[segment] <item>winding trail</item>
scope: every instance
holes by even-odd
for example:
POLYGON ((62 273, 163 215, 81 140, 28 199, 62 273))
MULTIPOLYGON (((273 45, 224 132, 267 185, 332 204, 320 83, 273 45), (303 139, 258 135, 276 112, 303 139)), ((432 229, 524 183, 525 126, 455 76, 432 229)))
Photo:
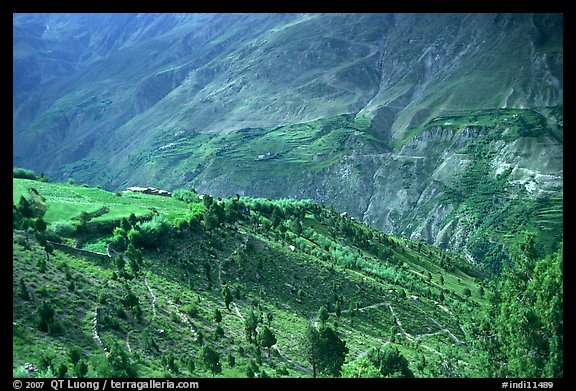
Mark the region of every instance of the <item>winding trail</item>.
POLYGON ((312 370, 310 368, 304 367, 297 363, 292 360, 282 353, 277 343, 276 346, 276 350, 281 358, 283 359, 288 363, 294 368, 300 371, 310 375, 312 374, 312 370))
POLYGON ((232 302, 232 306, 233 305, 237 316, 243 321, 245 321, 245 319, 241 313, 239 311, 237 306, 235 302, 232 302))
POLYGON ((441 309, 447 313, 451 315, 452 315, 452 312, 446 307, 438 303, 436 305, 441 309))
POLYGON ((188 326, 189 330, 194 337, 196 337, 196 331, 186 315, 181 312, 176 304, 173 303, 171 299, 168 298, 167 300, 170 307, 173 308, 176 313, 184 323, 188 326))
MULTIPOLYGON (((419 334, 415 336, 407 332, 403 327, 401 322, 395 313, 392 306, 388 302, 384 301, 378 303, 366 306, 358 309, 358 311, 363 312, 368 309, 376 308, 382 306, 387 306, 395 320, 398 327, 402 333, 408 340, 412 341, 416 341, 420 340, 425 337, 436 335, 442 333, 446 333, 455 343, 461 344, 462 342, 459 338, 454 335, 449 329, 445 327, 433 318, 425 314, 426 318, 440 328, 440 330, 430 333, 419 334)), ((341 313, 345 313, 351 311, 347 309, 348 310, 342 310, 341 313)), ((441 306, 445 311, 449 312, 449 310, 445 307, 441 306)), ((335 316, 334 312, 329 314, 335 316)))
POLYGON ((131 347, 129 342, 129 338, 130 334, 135 330, 130 330, 127 334, 126 336, 125 343, 127 349, 130 354, 132 352, 131 347))
POLYGON ((99 314, 98 312, 98 308, 96 308, 94 312, 94 317, 92 321, 93 326, 92 327, 92 335, 95 342, 106 351, 107 351, 107 349, 104 345, 99 335, 97 330, 98 324, 98 318, 99 314))
MULTIPOLYGON (((396 321, 396 323, 398 327, 406 339, 410 340, 408 341, 414 342, 418 340, 418 338, 413 338, 415 337, 411 334, 405 331, 402 325, 402 324, 394 312, 393 308, 389 303, 388 306, 390 310, 396 321)), ((445 356, 442 353, 432 348, 427 345, 421 344, 422 347, 432 352, 441 356, 445 356)))
POLYGON ((444 332, 447 333, 450 338, 455 342, 459 344, 463 343, 453 334, 452 334, 450 330, 446 328, 435 320, 435 319, 429 317, 429 321, 430 320, 440 328, 442 329, 435 333, 436 334, 444 332))
MULTIPOLYGON (((384 301, 385 302, 381 302, 363 307, 359 308, 358 307, 358 311, 363 312, 365 312, 365 310, 370 309, 377 308, 381 306, 388 305, 389 307, 389 303, 384 301)), ((345 310, 341 310, 341 314, 347 313, 351 311, 348 309, 343 309, 345 310)), ((334 312, 330 312, 328 313, 332 316, 336 316, 336 313, 334 312)))
POLYGON ((156 301, 157 301, 156 297, 153 292, 148 282, 146 277, 145 276, 144 280, 150 295, 152 298, 152 310, 153 318, 155 318, 156 314, 156 301))
MULTIPOLYGON (((369 309, 377 308, 383 306, 387 306, 395 320, 395 322, 403 336, 408 340, 412 342, 416 342, 422 340, 423 338, 433 336, 438 334, 445 333, 456 343, 461 344, 462 342, 448 329, 439 323, 439 322, 425 314, 426 318, 441 329, 434 332, 415 335, 411 334, 405 330, 400 320, 396 314, 391 304, 386 301, 381 302, 359 308, 357 311, 364 312, 369 309)), ((432 352, 441 356, 445 355, 425 344, 421 344, 420 346, 432 352)), ((342 313, 347 313, 351 311, 348 309, 340 311, 342 313)), ((360 353, 360 356, 364 355, 369 349, 360 353)), ((317 326, 317 321, 312 321, 315 326, 317 326)), ((335 316, 335 312, 331 312, 330 315, 335 316)))

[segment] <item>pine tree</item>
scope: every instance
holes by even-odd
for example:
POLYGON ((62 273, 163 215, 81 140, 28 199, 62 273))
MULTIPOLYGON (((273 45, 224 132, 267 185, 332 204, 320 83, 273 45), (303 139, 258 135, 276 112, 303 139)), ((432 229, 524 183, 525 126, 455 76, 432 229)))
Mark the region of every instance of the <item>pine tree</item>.
POLYGON ((48 332, 54 323, 55 319, 55 312, 51 305, 45 301, 42 301, 38 307, 36 311, 38 316, 38 326, 41 331, 48 332))
POLYGON ((379 371, 383 377, 406 378, 413 378, 414 374, 409 368, 407 359, 404 357, 396 347, 385 346, 383 350, 373 348, 368 354, 368 358, 379 371))
POLYGON ((308 361, 312 366, 313 377, 315 378, 318 373, 336 377, 340 376, 340 372, 346 356, 348 349, 345 342, 341 340, 335 330, 330 327, 322 326, 319 331, 311 325, 309 325, 304 336, 303 342, 305 354, 308 361))
POLYGON ((137 222, 137 218, 134 213, 131 213, 128 218, 128 222, 130 223, 131 227, 135 227, 137 222))
POLYGON ((178 373, 179 369, 175 361, 175 358, 173 353, 172 352, 168 352, 168 353, 162 356, 161 358, 161 362, 165 369, 172 372, 177 373, 178 373))
POLYGON ((26 285, 23 279, 24 278, 20 278, 19 287, 19 295, 22 299, 27 301, 30 300, 30 296, 26 285))
POLYGON ((236 360, 234 355, 233 355, 230 351, 227 356, 227 362, 229 367, 232 368, 235 366, 236 360))
POLYGON ((292 228, 294 233, 299 236, 302 234, 303 230, 300 220, 296 219, 297 220, 294 220, 293 226, 292 228))
POLYGON ((222 320, 222 315, 219 309, 217 307, 214 311, 214 317, 213 315, 214 320, 216 323, 220 323, 222 320))
POLYGON ((220 355, 214 349, 207 345, 202 347, 200 354, 200 359, 206 369, 210 371, 213 375, 221 373, 220 355))
POLYGON ((345 342, 341 340, 336 331, 330 327, 322 327, 320 330, 320 336, 322 359, 319 369, 320 373, 322 373, 334 377, 340 376, 341 369, 345 359, 346 354, 349 352, 345 342))
POLYGON ((258 322, 258 318, 254 312, 255 311, 251 311, 245 319, 244 326, 245 330, 245 334, 248 341, 254 343, 256 342, 257 334, 256 327, 257 329, 258 322))
POLYGON ((49 256, 54 253, 54 248, 52 244, 51 244, 47 241, 46 240, 43 246, 43 247, 45 251, 46 258, 46 262, 50 261, 49 260, 49 256))
POLYGON ((268 356, 270 357, 270 348, 274 345, 276 344, 277 340, 275 336, 269 328, 268 326, 264 326, 264 327, 261 333, 259 333, 258 338, 259 343, 261 347, 267 348, 268 352, 268 356))
POLYGON ((320 334, 316 328, 309 324, 303 340, 304 350, 306 355, 307 361, 312 365, 313 378, 317 378, 317 373, 321 360, 320 334))
POLYGON ((224 286, 221 292, 224 298, 224 303, 227 310, 230 311, 230 309, 229 307, 233 300, 233 298, 232 294, 230 290, 227 286, 224 286))
POLYGON ((140 270, 140 264, 142 261, 143 251, 140 249, 135 247, 133 243, 129 242, 127 248, 124 254, 128 258, 129 262, 129 266, 134 276, 137 276, 140 270))
POLYGON ((80 378, 84 378, 88 372, 88 365, 84 359, 81 359, 74 367, 74 371, 77 377, 80 378))
POLYGON ((120 227, 126 232, 128 232, 132 227, 132 225, 126 217, 123 217, 120 222, 120 227))
POLYGON ((318 311, 318 313, 317 315, 321 323, 323 324, 328 320, 329 316, 329 314, 327 309, 325 306, 321 306, 318 311))
POLYGON ((196 367, 194 360, 192 357, 189 357, 187 361, 187 368, 191 375, 194 371, 195 371, 196 367))
POLYGON ((489 293, 490 306, 487 313, 475 320, 475 338, 486 355, 487 371, 490 376, 501 377, 527 377, 534 378, 563 376, 563 279, 562 275, 563 253, 562 249, 555 253, 539 260, 534 238, 529 236, 521 246, 521 252, 513 256, 513 265, 505 266, 500 279, 492 283, 489 293))
POLYGON ((119 271, 121 271, 124 269, 125 263, 124 256, 120 254, 117 254, 115 257, 114 261, 116 266, 119 271))
POLYGON ((30 218, 34 216, 34 212, 31 206, 29 201, 22 195, 19 200, 18 209, 22 216, 26 218, 30 218))
POLYGON ((38 218, 34 220, 34 229, 38 232, 43 232, 46 230, 47 226, 46 222, 41 218, 38 218))
POLYGON ((69 357, 71 362, 74 366, 78 364, 78 363, 82 357, 82 353, 81 349, 77 346, 72 346, 68 352, 69 357))

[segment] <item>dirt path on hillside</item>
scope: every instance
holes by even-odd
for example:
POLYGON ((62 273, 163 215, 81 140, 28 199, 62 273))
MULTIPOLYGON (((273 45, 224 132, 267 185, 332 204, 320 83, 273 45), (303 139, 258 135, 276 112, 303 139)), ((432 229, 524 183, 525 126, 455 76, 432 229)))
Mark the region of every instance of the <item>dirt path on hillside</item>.
POLYGON ((309 375, 312 375, 312 371, 310 368, 304 367, 297 363, 292 360, 282 353, 278 344, 276 344, 276 350, 281 358, 284 360, 295 369, 299 371, 303 372, 309 375))
POLYGON ((245 319, 238 309, 238 308, 235 302, 232 302, 232 306, 233 305, 237 316, 243 321, 245 321, 245 319))
POLYGON ((97 330, 98 326, 98 310, 97 307, 94 313, 94 317, 92 321, 92 335, 94 340, 97 344, 97 345, 101 347, 106 351, 107 351, 107 349, 104 345, 99 335, 97 330))
POLYGON ((222 263, 228 261, 233 257, 242 249, 242 250, 246 250, 247 243, 249 238, 246 232, 242 231, 240 231, 244 236, 244 238, 243 243, 239 244, 235 250, 223 261, 218 260, 217 258, 218 274, 218 281, 220 288, 221 290, 223 285, 222 282, 222 263))
POLYGON ((184 323, 188 326, 189 330, 194 337, 196 338, 196 331, 194 327, 186 315, 181 312, 177 305, 173 303, 171 299, 167 299, 167 301, 169 305, 184 323))
MULTIPOLYGON (((400 320, 399 319, 396 315, 391 305, 389 304, 388 303, 388 307, 390 310, 395 319, 397 325, 400 330, 406 339, 410 340, 408 341, 414 342, 418 340, 418 338, 416 338, 411 334, 405 331, 400 320)), ((440 352, 432 348, 427 345, 421 344, 422 347, 432 352, 441 356, 443 356, 444 355, 440 352)))
POLYGON ((448 334, 448 335, 452 340, 458 344, 460 344, 462 343, 450 330, 446 328, 434 319, 429 317, 428 319, 430 320, 440 328, 442 330, 439 330, 436 334, 444 332, 444 333, 448 334))
MULTIPOLYGON (((426 319, 430 321, 441 329, 434 332, 414 335, 405 330, 402 323, 396 314, 391 304, 385 301, 365 306, 358 309, 359 312, 364 312, 369 309, 377 308, 386 305, 394 318, 395 322, 401 333, 406 339, 412 342, 420 341, 424 338, 443 333, 446 333, 455 343, 462 343, 450 330, 439 323, 439 322, 425 314, 426 319)), ((421 344, 422 347, 432 352, 441 356, 445 356, 442 353, 425 344, 421 344)), ((341 310, 341 314, 350 312, 350 309, 341 310)), ((313 325, 317 327, 318 322, 313 320, 313 325)), ((368 350, 361 352, 359 357, 367 352, 368 350)), ((331 312, 330 315, 335 316, 335 312, 331 312)))
POLYGON ((152 318, 155 318, 156 314, 156 303, 157 299, 152 290, 148 282, 146 277, 145 276, 144 281, 146 286, 152 299, 151 305, 152 309, 152 318))
POLYGON ((135 330, 130 330, 127 334, 125 340, 125 344, 128 351, 130 354, 132 351, 131 346, 129 340, 130 334, 135 330))
MULTIPOLYGON (((389 305, 388 302, 384 302, 386 301, 382 302, 381 302, 363 307, 358 308, 358 311, 363 312, 367 311, 365 310, 381 307, 379 306, 389 305)), ((348 309, 343 309, 345 310, 341 310, 341 314, 347 313, 351 311, 348 309)), ((334 312, 330 312, 328 313, 332 316, 336 316, 336 313, 334 312)))

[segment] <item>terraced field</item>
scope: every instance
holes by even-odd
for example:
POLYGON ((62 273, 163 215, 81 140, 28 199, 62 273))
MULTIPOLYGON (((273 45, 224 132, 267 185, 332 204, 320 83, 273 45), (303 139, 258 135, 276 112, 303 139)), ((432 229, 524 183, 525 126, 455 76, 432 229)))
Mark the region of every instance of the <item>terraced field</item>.
POLYGON ((18 178, 13 178, 13 202, 17 204, 21 196, 30 197, 29 189, 33 188, 37 190, 49 206, 44 219, 49 223, 58 221, 77 220, 82 211, 93 213, 103 208, 107 208, 108 212, 92 219, 91 221, 105 221, 118 220, 133 213, 137 216, 151 215, 153 209, 171 221, 181 217, 190 217, 194 212, 183 202, 171 197, 162 197, 139 193, 112 193, 101 189, 61 183, 48 183, 18 178))

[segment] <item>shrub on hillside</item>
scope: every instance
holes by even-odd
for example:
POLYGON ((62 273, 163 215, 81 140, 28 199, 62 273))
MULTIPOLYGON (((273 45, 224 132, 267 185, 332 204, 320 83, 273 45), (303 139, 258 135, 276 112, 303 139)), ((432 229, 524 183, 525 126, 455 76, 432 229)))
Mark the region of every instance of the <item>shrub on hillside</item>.
POLYGON ((377 368, 383 377, 400 378, 413 378, 414 374, 409 367, 409 362, 396 347, 385 346, 383 349, 374 348, 369 351, 367 356, 376 369, 377 368))
POLYGON ((58 221, 48 225, 50 226, 46 229, 51 233, 57 236, 64 237, 73 237, 76 232, 76 226, 72 222, 68 221, 58 221))
POLYGON ((37 177, 35 173, 31 170, 29 170, 21 168, 13 168, 13 178, 21 178, 26 179, 37 180, 37 177))
POLYGON ((51 331, 55 324, 55 312, 53 308, 50 304, 43 300, 38 306, 36 310, 37 318, 37 325, 40 331, 47 332, 51 331))
POLYGON ((172 228, 170 223, 162 216, 156 216, 150 221, 141 223, 139 235, 133 237, 135 241, 134 245, 147 248, 156 248, 161 246, 168 237, 172 228))
POLYGON ((173 197, 187 203, 196 203, 200 202, 200 196, 195 192, 182 189, 178 189, 174 191, 173 190, 172 197, 173 197))

